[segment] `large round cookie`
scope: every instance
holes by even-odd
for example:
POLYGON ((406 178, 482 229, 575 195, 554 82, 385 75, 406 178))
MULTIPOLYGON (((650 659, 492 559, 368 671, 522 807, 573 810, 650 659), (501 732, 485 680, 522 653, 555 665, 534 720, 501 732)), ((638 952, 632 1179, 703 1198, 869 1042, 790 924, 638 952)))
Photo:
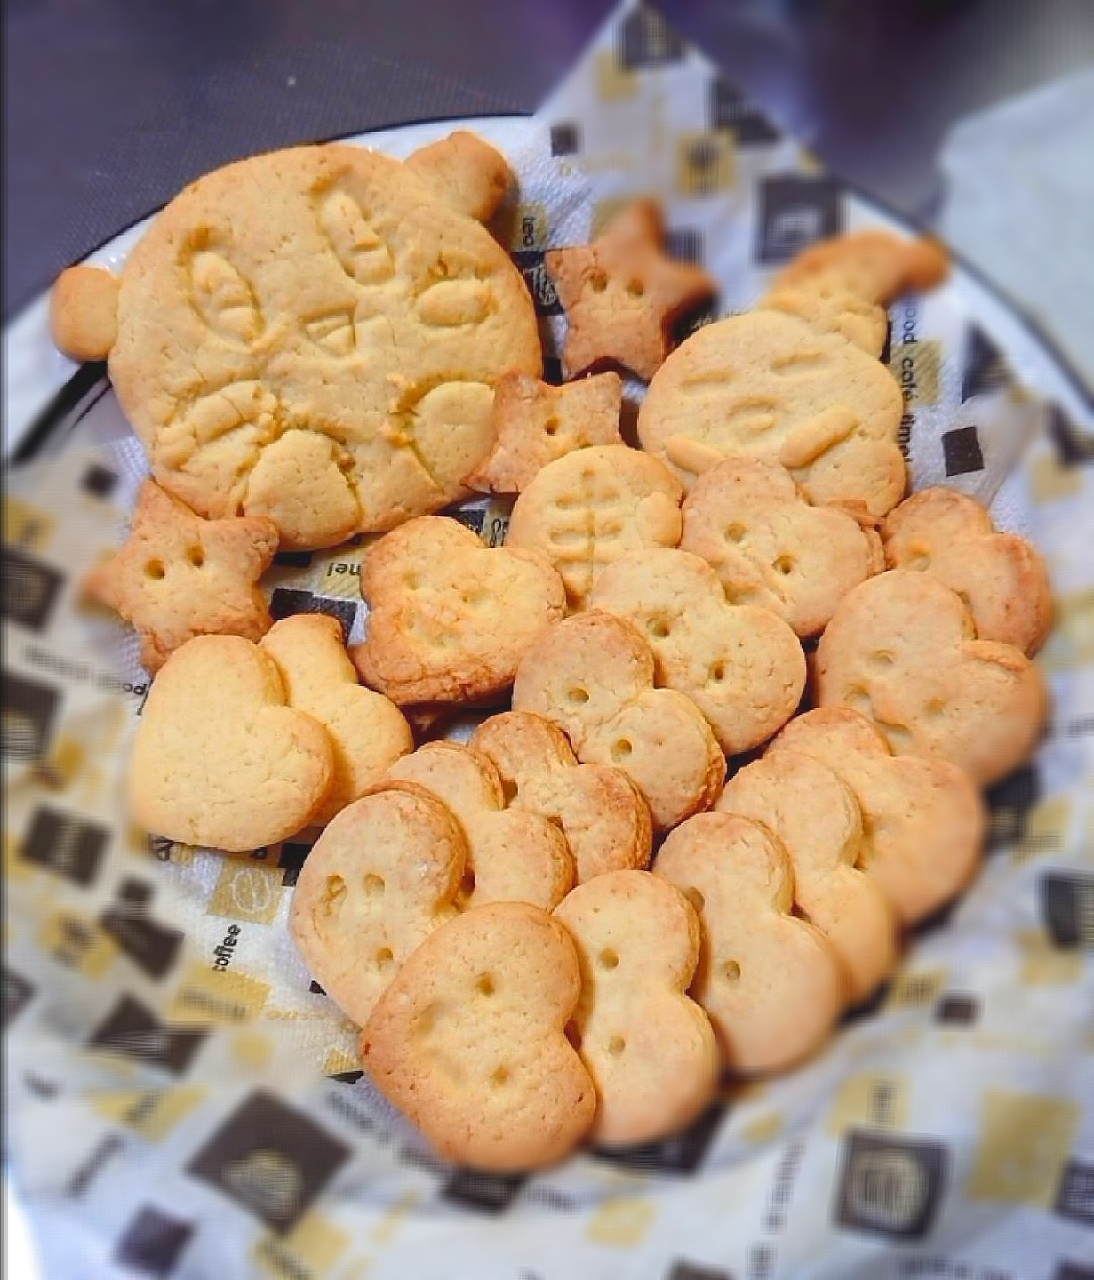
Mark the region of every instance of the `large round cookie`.
POLYGON ((399 161, 361 148, 331 144, 283 150, 225 166, 190 185, 165 208, 127 261, 118 298, 117 335, 108 365, 121 405, 144 443, 159 483, 204 516, 265 515, 276 521, 284 547, 334 545, 357 532, 380 531, 445 505, 460 494, 460 482, 490 449, 492 386, 507 368, 539 375, 541 358, 534 311, 520 274, 483 226, 445 202, 437 187, 399 161))

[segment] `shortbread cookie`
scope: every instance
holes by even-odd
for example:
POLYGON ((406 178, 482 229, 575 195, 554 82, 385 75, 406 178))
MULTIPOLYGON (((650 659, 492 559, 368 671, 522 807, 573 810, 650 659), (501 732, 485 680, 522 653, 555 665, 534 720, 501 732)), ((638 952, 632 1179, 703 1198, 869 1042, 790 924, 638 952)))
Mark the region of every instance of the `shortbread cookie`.
POLYGON ((176 842, 232 852, 247 852, 285 840, 310 824, 321 812, 335 776, 334 752, 327 730, 312 716, 289 706, 276 663, 256 645, 238 636, 197 636, 172 653, 155 679, 140 718, 129 768, 128 788, 131 817, 143 829, 176 842))
POLYGON ((883 735, 869 719, 849 708, 816 708, 791 721, 768 749, 771 756, 787 749, 815 757, 837 773, 856 796, 864 821, 865 840, 858 865, 875 880, 903 923, 913 924, 931 914, 965 888, 976 872, 980 858, 985 819, 982 801, 970 777, 960 767, 940 758, 893 756, 883 735))
POLYGON ((758 308, 783 312, 795 316, 821 332, 839 334, 874 358, 879 358, 883 352, 889 324, 888 315, 881 306, 835 282, 819 281, 775 288, 760 301, 758 308))
POLYGON ((393 779, 418 783, 444 802, 460 821, 468 841, 468 857, 460 899, 461 905, 476 906, 495 901, 525 901, 549 911, 560 902, 573 884, 573 864, 563 831, 546 818, 526 809, 506 808, 502 780, 490 759, 473 748, 453 742, 435 742, 424 746, 395 763, 389 773, 393 779))
POLYGON ((757 310, 706 325, 689 338, 666 362, 653 381, 639 412, 638 431, 642 447, 671 463, 686 484, 726 456, 770 457, 786 467, 813 504, 840 503, 870 518, 883 515, 902 498, 906 482, 905 465, 897 440, 903 405, 899 388, 887 368, 838 334, 820 332, 794 316, 770 310, 757 310))
POLYGON ((801 645, 789 625, 770 610, 757 605, 728 605, 714 570, 699 557, 680 550, 658 549, 629 554, 603 570, 589 598, 589 607, 629 620, 646 637, 655 654, 657 684, 687 695, 708 720, 723 751, 729 756, 752 749, 770 737, 795 713, 805 685, 806 667, 801 645))
POLYGON ((596 611, 571 617, 546 631, 522 660, 514 685, 513 709, 537 713, 558 725, 567 735, 580 762, 613 764, 624 770, 638 786, 649 805, 655 830, 665 830, 712 803, 721 791, 725 775, 725 759, 706 719, 690 699, 672 689, 654 688, 655 659, 649 642, 630 622, 596 611))
POLYGON ((518 498, 511 515, 506 546, 533 549, 546 555, 562 576, 571 608, 582 608, 602 569, 628 552, 656 546, 675 547, 680 537, 682 487, 670 469, 658 460, 636 450, 621 445, 592 447, 566 456, 546 465, 518 498))
POLYGON ((592 1080, 563 1031, 578 1003, 582 983, 574 943, 564 927, 549 915, 526 903, 496 903, 468 910, 431 935, 408 960, 378 1004, 359 1040, 362 1064, 379 1090, 420 1128, 441 1156, 462 1165, 498 1172, 516 1172, 552 1165, 575 1147, 593 1121, 597 1101, 592 1080))
POLYGON ((459 130, 438 141, 420 148, 407 159, 406 167, 429 182, 452 208, 479 221, 486 221, 494 214, 513 182, 513 174, 506 160, 498 151, 476 135, 466 130, 459 130))
POLYGON ((682 889, 699 914, 702 937, 700 960, 690 992, 709 1014, 727 1067, 738 1073, 774 1072, 793 1065, 813 1053, 827 1039, 846 1002, 844 980, 836 954, 822 933, 806 921, 793 916, 794 878, 789 857, 781 841, 762 825, 732 813, 697 814, 670 834, 658 854, 654 872, 682 889))
POLYGON ((800 637, 815 636, 825 627, 841 597, 860 582, 885 567, 879 538, 872 529, 865 529, 847 512, 834 507, 811 507, 785 469, 774 460, 759 458, 730 458, 698 477, 683 505, 683 532, 679 548, 700 555, 715 570, 729 603, 761 605, 783 617, 800 637))
POLYGON ((473 531, 447 517, 422 517, 385 536, 368 554, 362 563, 361 590, 371 609, 367 638, 352 654, 362 680, 400 705, 423 702, 472 702, 502 694, 512 682, 518 662, 546 627, 565 613, 565 595, 562 581, 544 557, 530 550, 487 547, 473 531))
POLYGON ((51 332, 54 343, 63 354, 78 362, 105 360, 114 346, 117 335, 117 302, 119 285, 118 278, 109 271, 98 267, 79 265, 64 270, 56 282, 51 295, 50 316, 51 332))
POLYGON ((1038 552, 1027 540, 1012 534, 996 532, 989 511, 974 499, 949 488, 937 487, 917 492, 888 514, 881 530, 887 561, 892 568, 928 571, 961 597, 971 613, 978 638, 1011 644, 1032 656, 1042 646, 1052 624, 1052 602, 1046 566, 1038 552))
POLYGON ((526 712, 512 711, 488 718, 474 733, 470 744, 490 758, 497 768, 511 807, 539 814, 560 826, 573 856, 576 883, 582 883, 610 871, 647 868, 651 854, 652 832, 649 808, 637 785, 626 773, 613 765, 579 764, 564 733, 546 718, 526 712))
POLYGON ((709 274, 697 266, 671 260, 664 255, 664 235, 660 211, 652 201, 636 201, 619 212, 592 244, 548 251, 544 261, 567 315, 568 327, 563 350, 563 368, 568 379, 600 363, 615 363, 648 381, 664 361, 671 345, 671 328, 674 320, 717 294, 717 284, 709 274))
POLYGON ((843 598, 819 643, 816 660, 816 692, 818 706, 850 706, 875 722, 896 754, 941 756, 963 767, 984 787, 996 782, 1027 758, 1041 733, 1047 713, 1047 694, 1039 669, 1014 646, 976 639, 972 618, 959 597, 930 573, 896 569, 867 580, 843 598))
POLYGON ((833 770, 813 757, 787 748, 767 755, 739 771, 727 783, 717 807, 720 812, 737 814, 763 824, 781 840, 790 858, 794 877, 794 900, 804 916, 824 934, 840 960, 852 1004, 867 998, 893 969, 897 958, 896 919, 876 882, 854 866, 864 847, 863 818, 854 794, 833 770))
POLYGON ((623 386, 617 373, 607 372, 555 387, 525 373, 504 374, 495 387, 492 421, 497 440, 491 452, 465 480, 470 488, 485 492, 520 493, 546 464, 570 453, 595 445, 622 445, 619 424, 623 386))
POLYGON ((490 449, 493 385, 507 369, 539 375, 542 363, 535 311, 518 269, 482 225, 452 206, 452 186, 435 154, 408 164, 357 146, 334 144, 281 150, 228 165, 192 183, 157 216, 126 262, 117 299, 117 336, 109 356, 109 373, 122 407, 147 451, 157 482, 204 517, 262 515, 274 520, 285 547, 333 546, 355 533, 390 529, 410 517, 439 509, 461 494, 461 481, 490 449))
POLYGON ((468 852, 462 828, 450 810, 432 794, 412 783, 384 782, 341 811, 309 852, 295 888, 289 923, 290 933, 312 977, 353 1022, 364 1027, 377 1002, 406 959, 435 929, 457 914, 456 899, 468 852))
POLYGON ((700 954, 700 922, 686 898, 672 885, 641 870, 620 870, 600 876, 570 892, 554 913, 574 938, 581 968, 582 992, 573 1020, 574 1042, 596 1086, 597 1110, 589 1137, 602 1146, 632 1145, 661 1138, 689 1124, 710 1101, 719 1077, 720 1056, 708 1016, 687 994, 700 954))
POLYGON ((874 303, 886 305, 907 291, 926 291, 943 282, 949 273, 949 257, 938 242, 925 239, 909 240, 882 230, 864 230, 826 239, 810 246, 779 272, 773 283, 773 289, 792 288, 816 289, 823 285, 840 286, 874 303))
POLYGON ((256 642, 272 625, 266 599, 256 584, 277 553, 278 539, 276 526, 262 516, 208 521, 191 512, 150 480, 142 484, 129 535, 121 548, 88 576, 83 585, 84 595, 113 609, 134 626, 141 640, 140 657, 144 668, 154 675, 173 651, 198 634, 234 634, 256 642))
POLYGON ((324 614, 299 614, 277 621, 259 646, 276 663, 289 705, 310 714, 328 730, 334 754, 335 777, 327 802, 315 821, 321 825, 383 778, 395 761, 413 750, 412 730, 398 708, 384 696, 361 686, 344 647, 338 620, 324 614))

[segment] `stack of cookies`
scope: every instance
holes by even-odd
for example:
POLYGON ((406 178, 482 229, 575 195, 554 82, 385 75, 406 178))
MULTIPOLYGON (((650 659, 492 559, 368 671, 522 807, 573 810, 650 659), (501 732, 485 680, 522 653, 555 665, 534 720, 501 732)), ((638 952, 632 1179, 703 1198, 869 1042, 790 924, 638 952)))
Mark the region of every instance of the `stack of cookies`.
POLYGON ((890 301, 943 279, 947 260, 934 245, 867 231, 815 246, 784 270, 754 310, 706 325, 673 351, 673 324, 715 292, 705 272, 667 257, 656 207, 627 206, 592 244, 555 249, 545 261, 568 315, 561 387, 544 384, 536 314, 519 272, 485 226, 512 183, 503 157, 463 132, 399 162, 352 146, 304 147, 247 160, 200 179, 166 207, 116 278, 87 267, 66 271, 53 296, 57 343, 78 358, 103 358, 151 464, 126 545, 87 582, 87 592, 135 625, 153 682, 132 753, 132 816, 157 836, 238 854, 308 832, 315 840, 296 885, 291 932, 314 978, 360 1030, 360 1056, 373 1081, 448 1158, 495 1171, 543 1167, 585 1140, 608 1146, 652 1141, 688 1124, 709 1102, 723 1076, 781 1072, 818 1051, 845 1010, 871 996, 899 962, 902 933, 958 895, 977 872, 984 822, 981 791, 1025 760, 1046 718, 1045 687, 1032 660, 1052 621, 1047 578, 1036 552, 961 493, 933 488, 912 495, 898 439, 902 397, 881 356, 890 301), (348 653, 337 621, 307 613, 272 623, 261 581, 277 550, 331 547, 360 533, 382 533, 361 566, 369 633, 348 653), (514 496, 507 542, 492 548, 441 509, 475 492, 514 496), (647 382, 633 448, 620 433, 624 374, 647 382), (439 740, 446 716, 475 709, 479 725, 468 743, 439 740))

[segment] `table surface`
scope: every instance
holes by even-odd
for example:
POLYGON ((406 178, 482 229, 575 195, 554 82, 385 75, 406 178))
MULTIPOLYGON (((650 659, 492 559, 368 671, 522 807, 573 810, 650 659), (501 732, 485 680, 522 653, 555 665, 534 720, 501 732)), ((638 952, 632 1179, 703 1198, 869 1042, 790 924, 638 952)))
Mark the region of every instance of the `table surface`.
MULTIPOLYGON (((429 118, 533 111, 614 6, 612 0, 219 0, 8 0, 5 6, 4 315, 7 320, 49 283, 60 269, 171 197, 184 183, 219 164, 257 150, 429 118)), ((1094 4, 1086 0, 781 0, 659 0, 668 19, 834 170, 919 221, 931 222, 943 192, 936 157, 941 139, 955 120, 972 111, 1094 61, 1094 4)))

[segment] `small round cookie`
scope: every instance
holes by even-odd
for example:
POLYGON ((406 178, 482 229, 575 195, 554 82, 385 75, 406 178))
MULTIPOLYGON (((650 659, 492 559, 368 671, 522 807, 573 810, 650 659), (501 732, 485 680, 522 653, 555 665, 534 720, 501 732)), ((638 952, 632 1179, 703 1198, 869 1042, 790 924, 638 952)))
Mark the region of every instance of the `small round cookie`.
POLYGON ((1047 693, 1039 669, 1016 647, 977 639, 973 621, 961 599, 932 574, 896 568, 858 585, 842 600, 818 645, 815 668, 816 702, 821 707, 845 706, 861 712, 876 723, 894 753, 944 757, 963 768, 983 787, 996 782, 1027 759, 1041 733, 1047 713, 1047 693))
POLYGON ((719 1077, 720 1056, 709 1019, 701 1007, 686 995, 700 956, 700 930, 698 916, 682 893, 667 881, 638 870, 610 872, 572 890, 553 913, 575 940, 582 977, 581 997, 573 1017, 575 1045, 596 1086, 597 1110, 590 1133, 591 1140, 605 1146, 632 1145, 661 1138, 693 1121, 712 1098, 719 1077))
POLYGON ((521 1172, 552 1165, 570 1152, 589 1129, 595 1115, 596 1095, 592 1079, 564 1033, 581 995, 581 977, 574 943, 566 929, 551 916, 528 904, 505 902, 469 909, 431 934, 409 958, 378 1003, 359 1040, 362 1064, 379 1090, 422 1130, 442 1158, 492 1172, 521 1172))
POLYGON ((684 502, 680 549, 698 554, 714 568, 730 604, 758 604, 780 615, 801 638, 820 634, 840 599, 853 587, 884 567, 879 538, 873 530, 865 529, 847 512, 834 507, 811 507, 785 469, 772 459, 731 457, 699 477, 684 502))
POLYGON ((622 445, 593 447, 570 454, 546 465, 518 498, 509 521, 506 546, 531 549, 545 555, 562 576, 571 608, 582 609, 602 569, 628 552, 650 547, 675 547, 680 537, 682 487, 670 469, 653 457, 622 445))
POLYGON ((643 448, 671 464, 686 484, 726 456, 770 457, 787 467, 811 503, 839 503, 872 518, 886 514, 904 495, 907 474, 897 438, 903 407, 900 391, 889 370, 840 335, 821 332, 793 316, 770 310, 756 310, 703 326, 672 354, 655 376, 639 412, 638 433, 643 448))
POLYGON ((896 920, 877 884, 855 866, 864 846, 862 815, 853 792, 831 768, 810 756, 787 749, 767 755, 742 769, 729 780, 717 805, 718 812, 737 814, 763 824, 780 839, 793 863, 794 899, 806 919, 822 931, 840 960, 852 1005, 866 999, 892 971, 898 958, 896 920))
POLYGON ((826 284, 842 287, 874 303, 886 305, 907 291, 925 291, 943 283, 949 272, 949 257, 940 244, 925 238, 910 240, 879 229, 869 229, 832 237, 811 245, 779 272, 773 283, 773 289, 792 287, 814 289, 826 284))
POLYGON ((118 278, 106 269, 78 264, 63 271, 55 283, 50 300, 50 322, 53 341, 62 353, 77 362, 105 360, 115 343, 117 335, 117 302, 119 285, 118 278))
POLYGON ((755 605, 728 605, 715 573, 705 561, 682 550, 658 549, 629 554, 603 570, 589 598, 590 607, 628 620, 640 630, 654 649, 658 684, 688 696, 708 720, 723 751, 729 756, 750 750, 769 738, 795 713, 805 685, 806 669, 802 647, 790 627, 771 610, 755 605))
POLYGON ((1022 537, 996 531, 988 510, 973 498, 942 486, 917 492, 889 513, 880 530, 889 567, 930 572, 962 598, 971 613, 978 638, 1014 645, 1030 656, 1039 651, 1052 625, 1052 601, 1046 566, 1036 549, 1022 537))
POLYGON ((889 324, 888 315, 882 307, 834 282, 824 280, 795 286, 785 286, 774 289, 757 304, 757 308, 783 312, 803 320, 818 331, 840 335, 874 358, 879 358, 883 352, 889 324))
POLYGON ((693 904, 701 920, 702 946, 691 995, 708 1011, 727 1067, 737 1073, 774 1072, 792 1066, 816 1051, 829 1036, 846 1002, 844 980, 836 954, 820 930, 793 915, 794 879, 789 857, 781 841, 763 826, 733 813, 697 814, 672 831, 659 851, 654 872, 677 886, 693 904))
POLYGON ((637 785, 620 769, 611 765, 579 763, 564 733, 546 718, 528 712, 512 711, 488 718, 475 731, 470 744, 494 762, 512 808, 530 810, 560 825, 573 857, 576 884, 611 871, 648 868, 652 845, 652 828, 649 808, 637 785))
POLYGON ((568 618, 546 631, 522 660, 513 686, 513 708, 546 717, 566 733, 580 762, 617 765, 633 779, 648 803, 655 830, 665 830, 711 804, 721 791, 726 769, 724 757, 706 719, 690 699, 674 690, 654 687, 655 658, 647 639, 629 622, 604 613, 591 611, 568 618))

